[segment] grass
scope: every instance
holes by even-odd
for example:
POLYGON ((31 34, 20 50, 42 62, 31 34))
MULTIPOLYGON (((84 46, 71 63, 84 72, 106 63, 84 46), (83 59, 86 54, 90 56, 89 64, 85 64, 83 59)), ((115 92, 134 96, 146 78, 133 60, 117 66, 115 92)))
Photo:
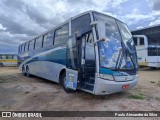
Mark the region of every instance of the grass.
POLYGON ((1 76, 0 77, 0 83, 5 83, 6 82, 5 79, 6 81, 5 77, 1 76))
POLYGON ((156 100, 160 101, 160 97, 156 97, 156 100))
POLYGON ((0 79, 0 83, 4 83, 5 81, 0 79))
POLYGON ((160 87, 160 79, 157 83, 160 87))
POLYGON ((150 83, 157 83, 154 81, 150 81, 150 83))
POLYGON ((154 81, 150 81, 150 83, 154 83, 158 84, 159 87, 160 85, 160 80, 156 81, 158 82, 154 81))
POLYGON ((143 100, 145 98, 144 94, 140 93, 136 94, 133 94, 128 97, 131 99, 139 99, 143 100))

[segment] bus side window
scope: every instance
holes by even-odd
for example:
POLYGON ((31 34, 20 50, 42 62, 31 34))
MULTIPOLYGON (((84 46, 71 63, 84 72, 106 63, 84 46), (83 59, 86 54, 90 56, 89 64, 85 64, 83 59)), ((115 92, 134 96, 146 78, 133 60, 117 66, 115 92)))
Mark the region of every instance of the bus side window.
POLYGON ((133 37, 133 40, 136 47, 137 45, 137 38, 135 37, 133 37))
POLYGON ((20 50, 21 46, 19 46, 18 49, 18 53, 20 53, 20 50))
POLYGON ((20 53, 22 53, 22 44, 20 47, 20 53))
POLYGON ((60 44, 61 38, 61 29, 57 29, 55 32, 54 45, 60 44))
POLYGON ((60 28, 55 31, 54 45, 61 44, 66 44, 68 36, 69 36, 69 24, 68 23, 64 25, 60 28))
POLYGON ((13 59, 13 55, 6 55, 6 59, 13 59))
POLYGON ((36 38, 35 43, 35 49, 38 49, 42 47, 42 43, 43 37, 42 36, 38 38, 36 38))
POLYGON ((49 46, 53 45, 54 33, 54 31, 50 31, 47 36, 47 42, 48 40, 47 45, 49 46))
POLYGON ((35 40, 31 40, 33 41, 30 41, 29 46, 29 50, 31 50, 29 51, 34 50, 34 44, 35 40))
POLYGON ((68 36, 69 36, 69 24, 68 23, 62 26, 61 35, 61 43, 65 43, 66 44, 68 36))
POLYGON ((43 36, 43 47, 47 47, 47 34, 43 36))
POLYGON ((144 38, 140 38, 140 45, 144 45, 144 38))
POLYGON ((54 30, 53 32, 53 30, 48 33, 49 34, 44 35, 43 46, 44 47, 48 47, 53 45, 53 44, 54 30))
POLYGON ((2 59, 6 59, 6 55, 2 55, 2 59))
POLYGON ((29 42, 25 43, 25 52, 29 51, 28 50, 28 43, 29 42))
POLYGON ((24 43, 22 46, 22 52, 24 52, 25 48, 24 43))

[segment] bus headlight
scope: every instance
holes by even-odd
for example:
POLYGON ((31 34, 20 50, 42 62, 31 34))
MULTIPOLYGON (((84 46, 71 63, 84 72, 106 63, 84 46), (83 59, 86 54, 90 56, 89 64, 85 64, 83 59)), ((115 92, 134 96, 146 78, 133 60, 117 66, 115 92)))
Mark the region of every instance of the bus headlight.
POLYGON ((114 80, 114 79, 112 75, 104 74, 100 74, 100 76, 99 74, 100 78, 110 80, 114 80))

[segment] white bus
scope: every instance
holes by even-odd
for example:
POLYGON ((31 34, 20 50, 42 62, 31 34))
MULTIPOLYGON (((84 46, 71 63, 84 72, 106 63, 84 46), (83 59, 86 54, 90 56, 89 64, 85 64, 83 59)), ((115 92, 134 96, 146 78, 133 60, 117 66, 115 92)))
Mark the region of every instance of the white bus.
POLYGON ((137 85, 138 77, 137 72, 138 68, 136 51, 132 37, 132 36, 126 25, 122 22, 116 19, 105 14, 93 11, 89 11, 76 16, 75 16, 61 24, 50 30, 24 43, 19 46, 19 67, 23 74, 28 76, 33 75, 47 79, 58 83, 63 86, 64 90, 67 92, 71 92, 78 89, 97 95, 104 95, 122 91, 130 89, 137 85))
POLYGON ((152 41, 150 38, 150 40, 146 37, 148 36, 142 35, 133 35, 134 42, 136 47, 138 59, 138 65, 141 66, 147 66, 151 68, 159 68, 160 66, 160 43, 158 42, 152 41))
POLYGON ((17 56, 18 58, 17 54, 0 54, 0 67, 7 66, 17 66, 18 62, 18 60, 17 56))

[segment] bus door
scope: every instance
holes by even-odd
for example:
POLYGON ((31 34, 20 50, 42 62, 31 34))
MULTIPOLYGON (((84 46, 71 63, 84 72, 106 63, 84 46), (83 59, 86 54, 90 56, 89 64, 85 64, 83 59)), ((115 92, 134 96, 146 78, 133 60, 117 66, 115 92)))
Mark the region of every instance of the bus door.
POLYGON ((67 55, 66 72, 66 82, 68 87, 75 90, 78 88, 87 90, 92 91, 93 91, 94 87, 95 77, 95 71, 96 67, 95 62, 95 53, 93 41, 93 36, 92 31, 89 31, 81 35, 81 37, 77 38, 72 38, 67 41, 67 55))
POLYGON ((77 89, 78 77, 78 59, 79 61, 78 54, 78 47, 79 49, 77 42, 78 44, 76 37, 72 37, 67 41, 66 52, 66 84, 68 88, 75 90, 77 89))
POLYGON ((80 57, 78 58, 81 58, 79 69, 79 78, 80 88, 85 90, 90 91, 92 92, 94 88, 95 78, 96 65, 95 54, 94 44, 93 35, 92 31, 88 31, 88 32, 82 35, 80 39, 82 43, 80 48, 79 51, 81 51, 80 57))

